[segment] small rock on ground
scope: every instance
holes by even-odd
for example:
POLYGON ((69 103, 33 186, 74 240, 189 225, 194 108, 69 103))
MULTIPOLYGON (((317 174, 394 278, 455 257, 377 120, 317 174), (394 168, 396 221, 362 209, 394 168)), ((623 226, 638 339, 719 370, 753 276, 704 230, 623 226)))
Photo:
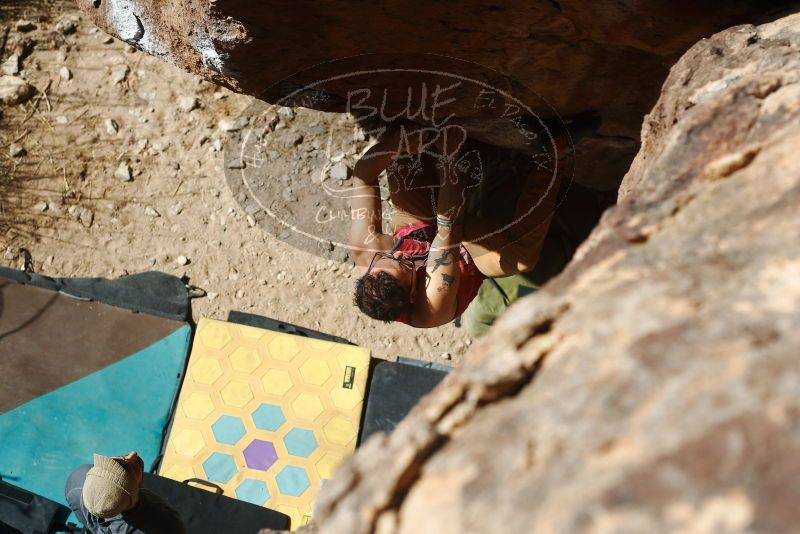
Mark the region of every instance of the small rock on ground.
POLYGON ((346 164, 339 162, 332 166, 329 172, 330 178, 337 180, 345 180, 349 177, 350 171, 346 164))
POLYGON ((199 108, 199 102, 197 98, 192 96, 183 96, 178 99, 178 107, 181 111, 185 112, 189 112, 195 109, 199 108))
POLYGON ((248 117, 240 117, 237 119, 223 119, 219 121, 218 126, 221 131, 228 132, 232 132, 240 130, 245 127, 248 123, 248 117))
POLYGON ((115 178, 123 182, 128 182, 132 181, 132 172, 130 167, 127 162, 122 162, 117 169, 114 174, 115 178))
POLYGON ((56 25, 56 30, 63 35, 68 35, 74 33, 77 29, 78 24, 76 19, 72 17, 62 17, 56 25))
POLYGON ((106 130, 109 135, 114 135, 118 132, 119 128, 118 123, 114 119, 108 118, 104 122, 106 130))
POLYGON ((20 77, 5 75, 0 77, 0 103, 8 105, 17 105, 23 103, 31 98, 35 92, 35 88, 20 77))
POLYGON ((22 32, 27 32, 35 30, 37 27, 35 23, 31 21, 25 20, 19 20, 16 24, 16 30, 22 32))
POLYGON ((15 53, 9 56, 5 62, 4 61, 1 68, 4 75, 15 75, 19 73, 21 69, 21 62, 20 55, 15 53))

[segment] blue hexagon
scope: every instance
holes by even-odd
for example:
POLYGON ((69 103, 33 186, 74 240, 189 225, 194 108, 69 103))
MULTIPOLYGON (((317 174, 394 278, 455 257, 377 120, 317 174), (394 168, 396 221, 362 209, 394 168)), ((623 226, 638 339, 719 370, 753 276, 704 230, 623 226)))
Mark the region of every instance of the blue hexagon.
POLYGON ((236 472, 236 466, 233 458, 229 455, 217 452, 213 452, 210 457, 201 464, 208 480, 213 482, 226 483, 233 477, 236 472))
POLYGON ((310 481, 304 469, 294 466, 285 466, 276 477, 279 490, 282 494, 297 497, 301 496, 306 489, 310 486, 310 481))
POLYGON ((245 435, 246 431, 242 421, 237 417, 227 415, 223 415, 216 420, 212 425, 212 431, 217 441, 224 444, 233 445, 241 439, 245 435))
POLYGON ((251 479, 246 479, 236 488, 235 492, 238 499, 258 505, 263 505, 270 497, 267 487, 264 481, 251 479))
POLYGON ((283 440, 289 454, 305 458, 309 456, 317 447, 317 442, 312 431, 300 428, 294 428, 287 433, 283 440))
POLYGON ((252 412, 252 418, 256 428, 269 431, 277 431, 280 426, 285 422, 285 418, 279 406, 268 404, 261 404, 257 409, 252 412))

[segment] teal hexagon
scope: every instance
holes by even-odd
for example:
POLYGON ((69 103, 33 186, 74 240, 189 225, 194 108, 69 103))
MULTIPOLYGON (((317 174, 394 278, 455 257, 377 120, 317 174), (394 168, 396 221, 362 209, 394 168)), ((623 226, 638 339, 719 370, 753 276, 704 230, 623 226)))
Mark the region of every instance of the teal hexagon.
POLYGON ((293 428, 283 439, 285 445, 289 454, 300 457, 307 458, 317 447, 317 442, 312 431, 301 428, 293 428))
POLYGON ((234 459, 229 455, 217 452, 214 452, 201 464, 208 480, 213 482, 226 483, 234 476, 237 470, 234 459))
POLYGON ((257 409, 252 412, 252 418, 256 428, 269 431, 277 431, 280 426, 284 423, 286 419, 279 406, 265 403, 260 405, 257 409))
POLYGON ((267 486, 264 481, 251 479, 246 479, 236 488, 235 492, 238 499, 258 505, 263 505, 270 497, 267 486))
POLYGON ((241 419, 237 417, 226 415, 221 415, 216 422, 211 425, 213 434, 218 442, 230 445, 234 445, 245 435, 246 431, 241 419))
POLYGON ((285 466, 276 477, 276 481, 280 492, 285 495, 299 497, 307 490, 310 485, 310 481, 304 469, 294 466, 285 466))

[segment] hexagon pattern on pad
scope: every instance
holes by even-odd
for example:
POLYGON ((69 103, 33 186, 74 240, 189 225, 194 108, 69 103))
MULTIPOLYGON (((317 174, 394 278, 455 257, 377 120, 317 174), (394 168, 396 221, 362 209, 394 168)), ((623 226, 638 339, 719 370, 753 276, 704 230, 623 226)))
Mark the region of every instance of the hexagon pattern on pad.
POLYGON ((277 453, 274 446, 271 442, 258 439, 254 439, 244 450, 243 453, 247 467, 258 470, 265 471, 277 461, 277 453))
POLYGON ((354 450, 360 421, 370 355, 367 349, 218 321, 202 319, 199 323, 160 473, 170 478, 185 479, 191 473, 220 485, 226 495, 283 512, 291 517, 293 529, 306 524, 310 518, 316 492, 324 481, 330 478, 337 465, 354 450))

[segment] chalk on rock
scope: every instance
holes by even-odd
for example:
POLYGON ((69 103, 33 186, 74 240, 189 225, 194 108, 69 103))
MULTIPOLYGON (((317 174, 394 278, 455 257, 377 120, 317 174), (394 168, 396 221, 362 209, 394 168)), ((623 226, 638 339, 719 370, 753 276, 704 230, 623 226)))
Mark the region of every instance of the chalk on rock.
POLYGON ((5 75, 0 77, 0 103, 8 105, 17 105, 25 102, 31 98, 35 92, 35 88, 31 85, 21 78, 16 76, 5 75))
POLYGON ((131 168, 127 162, 122 161, 114 174, 115 178, 123 182, 129 182, 133 179, 131 168))
POLYGON ((59 71, 60 78, 64 81, 68 81, 72 79, 72 74, 71 70, 67 67, 66 66, 62 66, 59 71))
POLYGON ((144 213, 150 217, 155 218, 160 217, 160 215, 158 211, 154 208, 150 206, 146 206, 144 211, 146 212, 144 213))
POLYGON ((9 153, 11 157, 20 157, 26 155, 26 149, 21 145, 16 143, 12 143, 9 147, 9 153))

